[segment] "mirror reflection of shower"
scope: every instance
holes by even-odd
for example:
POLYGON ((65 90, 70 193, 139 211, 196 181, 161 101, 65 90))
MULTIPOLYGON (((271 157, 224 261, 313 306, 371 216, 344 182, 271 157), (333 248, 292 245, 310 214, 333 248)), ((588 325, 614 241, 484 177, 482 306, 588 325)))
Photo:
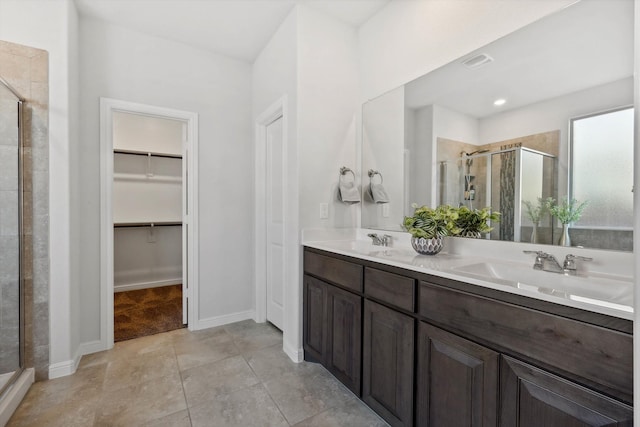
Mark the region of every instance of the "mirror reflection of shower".
POLYGON ((460 154, 464 168, 463 179, 463 201, 459 202, 459 207, 464 205, 471 209, 474 209, 474 202, 478 194, 478 183, 475 183, 476 176, 472 172, 472 168, 475 156, 489 152, 491 150, 485 149, 481 150, 477 150, 469 153, 463 150, 460 154))
POLYGON ((474 149, 451 140, 443 140, 439 154, 439 203, 478 209, 489 207, 493 210, 501 213, 501 219, 489 236, 493 240, 545 243, 551 244, 553 240, 553 223, 551 217, 547 215, 544 219, 534 224, 523 207, 524 202, 537 204, 539 199, 557 196, 557 170, 556 157, 551 154, 525 147, 521 143, 503 144, 494 143, 492 147, 481 147, 474 149))

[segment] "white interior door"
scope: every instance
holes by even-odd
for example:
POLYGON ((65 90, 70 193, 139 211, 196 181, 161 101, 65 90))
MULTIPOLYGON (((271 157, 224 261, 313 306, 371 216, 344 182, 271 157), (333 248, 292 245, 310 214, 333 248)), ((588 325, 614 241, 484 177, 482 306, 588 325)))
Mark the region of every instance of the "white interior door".
POLYGON ((281 116, 266 126, 266 238, 266 287, 267 305, 266 314, 267 320, 282 330, 283 326, 284 270, 284 163, 283 136, 283 120, 281 116))

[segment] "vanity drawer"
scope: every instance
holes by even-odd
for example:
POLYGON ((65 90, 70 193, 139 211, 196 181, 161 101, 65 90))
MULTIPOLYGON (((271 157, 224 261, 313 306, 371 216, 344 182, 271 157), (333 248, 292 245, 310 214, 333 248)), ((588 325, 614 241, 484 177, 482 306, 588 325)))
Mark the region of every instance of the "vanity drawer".
POLYGON ((633 341, 631 335, 551 314, 451 289, 420 281, 420 315, 426 319, 451 330, 473 338, 506 353, 514 353, 518 357, 540 362, 547 367, 553 367, 558 373, 585 380, 587 385, 593 386, 628 403, 632 403, 633 379, 633 359, 632 355, 633 341))
POLYGON ((361 293, 363 289, 362 278, 363 267, 357 264, 307 251, 304 251, 304 271, 329 282, 343 287, 361 293))
POLYGON ((415 280, 407 277, 391 273, 368 267, 365 267, 365 295, 383 302, 411 312, 415 312, 415 280))

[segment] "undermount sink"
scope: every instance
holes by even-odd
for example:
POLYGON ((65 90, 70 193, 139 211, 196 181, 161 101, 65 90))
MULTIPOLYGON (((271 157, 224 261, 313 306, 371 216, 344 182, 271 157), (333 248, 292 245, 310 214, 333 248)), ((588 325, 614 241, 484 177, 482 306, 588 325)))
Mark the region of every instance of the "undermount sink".
POLYGON ((599 274, 572 276, 537 270, 525 265, 506 262, 479 262, 452 268, 452 272, 465 276, 493 282, 535 292, 588 303, 600 304, 606 303, 626 311, 632 311, 633 303, 633 284, 630 278, 599 274))

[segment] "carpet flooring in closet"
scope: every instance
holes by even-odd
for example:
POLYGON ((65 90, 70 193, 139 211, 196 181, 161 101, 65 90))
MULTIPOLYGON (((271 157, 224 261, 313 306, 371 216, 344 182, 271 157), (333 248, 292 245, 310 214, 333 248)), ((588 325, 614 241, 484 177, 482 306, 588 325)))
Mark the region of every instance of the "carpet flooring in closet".
POLYGON ((182 299, 182 285, 174 285, 114 293, 114 341, 117 342, 173 330, 183 328, 182 299))

